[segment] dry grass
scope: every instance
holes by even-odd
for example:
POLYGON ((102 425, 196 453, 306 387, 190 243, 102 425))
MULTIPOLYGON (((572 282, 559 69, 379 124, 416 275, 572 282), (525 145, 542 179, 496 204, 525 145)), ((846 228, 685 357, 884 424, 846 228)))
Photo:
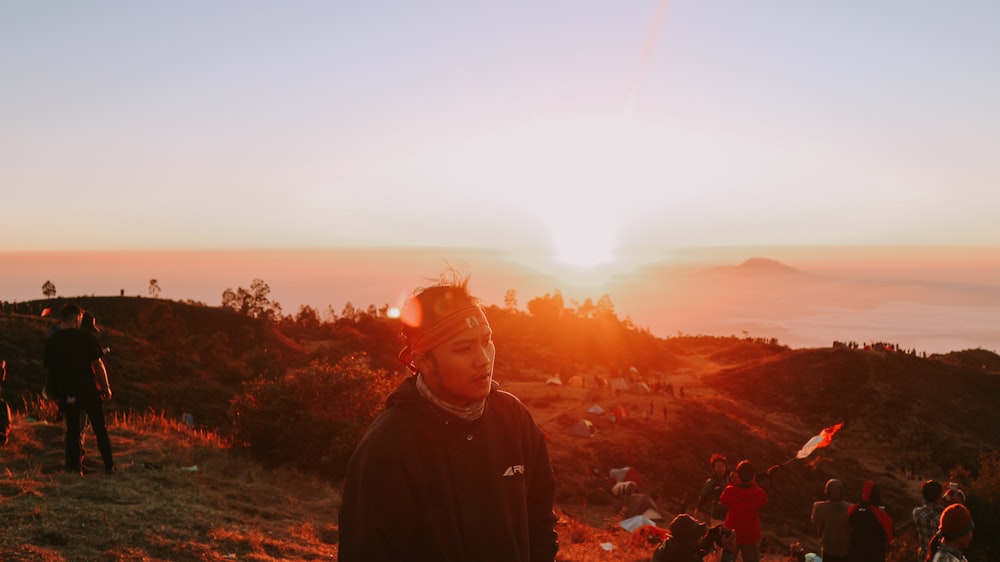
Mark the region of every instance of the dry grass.
MULTIPOLYGON (((336 517, 340 492, 316 478, 289 471, 267 470, 234 454, 220 438, 208 433, 195 431, 155 415, 113 419, 109 426, 119 472, 108 477, 100 469, 85 477, 62 472, 62 425, 25 418, 16 419, 9 443, 1 450, 3 466, 0 476, 0 518, 4 523, 4 532, 0 538, 0 552, 4 561, 117 561, 122 560, 207 561, 238 560, 253 561, 334 559, 336 555, 336 517)), ((88 461, 85 465, 98 470, 101 464, 88 461)))

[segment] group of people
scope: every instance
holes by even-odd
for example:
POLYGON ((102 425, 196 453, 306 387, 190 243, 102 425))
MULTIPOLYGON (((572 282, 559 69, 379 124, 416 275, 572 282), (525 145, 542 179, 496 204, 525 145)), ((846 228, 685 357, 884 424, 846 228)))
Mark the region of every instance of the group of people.
MULTIPOLYGON (((820 538, 823 562, 885 562, 887 546, 893 539, 893 520, 882 505, 880 486, 872 481, 865 481, 860 502, 852 504, 845 499, 845 487, 840 479, 830 479, 825 486, 826 500, 813 503, 811 519, 820 538)), ((962 553, 969 545, 972 539, 974 525, 969 511, 964 505, 964 495, 954 483, 949 487, 950 495, 945 493, 942 484, 935 480, 926 480, 920 488, 925 504, 912 510, 913 521, 918 535, 918 561, 937 562, 961 562, 966 560, 962 553)))
POLYGON ((65 471, 82 475, 86 472, 83 463, 83 429, 86 421, 92 429, 102 458, 105 473, 111 474, 116 471, 102 403, 112 398, 107 370, 102 359, 106 352, 95 335, 98 330, 93 315, 84 311, 78 304, 68 303, 60 311, 58 324, 54 325, 47 335, 44 348, 44 365, 47 371, 47 378, 44 390, 45 395, 56 402, 65 420, 65 471))
MULTIPOLYGON (((721 524, 735 534, 726 545, 715 540, 715 545, 723 547, 721 561, 734 560, 738 554, 746 562, 755 562, 760 559, 759 548, 761 533, 759 511, 767 502, 767 493, 756 484, 756 479, 765 473, 757 474, 748 460, 742 460, 731 474, 725 456, 716 453, 710 457, 711 474, 705 482, 699 495, 696 512, 703 520, 699 542, 694 540, 694 531, 688 532, 687 558, 654 557, 654 562, 701 558, 710 550, 711 542, 704 538, 707 532, 721 524)), ((811 521, 820 539, 822 550, 821 559, 825 562, 885 562, 888 546, 894 538, 894 522, 882 504, 881 487, 873 481, 864 482, 860 502, 847 502, 844 482, 834 477, 826 482, 824 490, 826 500, 815 502, 812 507, 811 521)), ((921 486, 925 504, 914 509, 912 513, 920 547, 917 560, 923 562, 961 562, 965 560, 962 552, 969 546, 974 528, 970 512, 964 505, 965 495, 956 483, 950 483, 946 492, 940 482, 929 480, 921 486)), ((681 522, 681 529, 690 529, 690 524, 681 522)), ((677 517, 671 525, 680 521, 677 517)))
MULTIPOLYGON (((758 474, 754 465, 747 459, 741 460, 737 465, 734 472, 730 472, 727 458, 720 454, 713 454, 708 461, 712 472, 705 482, 699 495, 695 513, 703 518, 705 527, 715 528, 722 524, 723 528, 733 532, 728 542, 715 540, 716 546, 722 547, 722 561, 735 560, 738 555, 745 562, 758 562, 760 558, 760 546, 762 535, 759 512, 768 502, 767 494, 757 481, 758 474)), ((670 559, 664 558, 662 562, 670 562, 670 559)))
POLYGON ((811 515, 812 522, 820 539, 823 560, 835 562, 853 561, 864 562, 885 560, 888 544, 894 539, 894 525, 891 517, 884 508, 879 484, 869 480, 864 483, 860 501, 852 504, 846 498, 846 492, 844 482, 835 478, 827 481, 824 488, 826 499, 813 504, 811 515))

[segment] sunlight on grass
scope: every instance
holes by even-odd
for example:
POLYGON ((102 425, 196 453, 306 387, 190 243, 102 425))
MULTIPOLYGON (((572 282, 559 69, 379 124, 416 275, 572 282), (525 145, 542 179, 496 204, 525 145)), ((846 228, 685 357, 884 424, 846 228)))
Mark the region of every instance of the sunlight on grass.
POLYGON ((158 412, 139 414, 116 414, 109 419, 109 430, 119 472, 110 477, 99 472, 83 477, 62 471, 63 426, 26 415, 16 417, 9 443, 3 450, 5 464, 0 476, 0 514, 6 525, 0 544, 5 559, 49 561, 78 560, 232 560, 231 554, 242 560, 295 560, 333 558, 336 552, 336 516, 341 494, 328 482, 289 469, 269 470, 242 457, 222 438, 211 432, 191 428, 158 412))

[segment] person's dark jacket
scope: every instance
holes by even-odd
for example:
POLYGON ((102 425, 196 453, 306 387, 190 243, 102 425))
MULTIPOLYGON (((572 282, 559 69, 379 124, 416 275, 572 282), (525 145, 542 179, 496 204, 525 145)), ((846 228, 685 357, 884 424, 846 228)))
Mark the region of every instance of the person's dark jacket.
POLYGON ((83 402, 92 402, 99 399, 99 388, 95 378, 92 363, 104 355, 99 342, 93 334, 77 328, 65 328, 54 332, 45 342, 44 351, 44 366, 48 369, 47 392, 51 397, 61 402, 68 396, 76 397, 83 402))
POLYGON ((713 519, 724 520, 727 512, 727 507, 719 502, 720 495, 728 484, 728 475, 718 476, 712 475, 704 484, 699 496, 697 508, 700 512, 707 513, 713 519))
POLYGON ((421 396, 416 388, 415 377, 409 377, 388 397, 386 410, 372 424, 350 460, 339 515, 339 559, 344 562, 395 561, 456 561, 552 562, 558 549, 553 511, 554 480, 544 436, 518 398, 493 386, 482 417, 470 422, 448 414, 421 396))

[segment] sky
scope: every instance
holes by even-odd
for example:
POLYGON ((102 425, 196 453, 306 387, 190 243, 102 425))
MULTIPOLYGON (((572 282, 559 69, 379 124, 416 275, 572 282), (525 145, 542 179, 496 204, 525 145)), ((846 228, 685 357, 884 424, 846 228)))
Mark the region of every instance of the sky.
POLYGON ((616 2, 581 0, 466 2, 454 0, 337 2, 185 1, 14 1, 0 3, 0 188, 3 194, 0 251, 458 246, 547 252, 565 262, 587 265, 633 254, 688 247, 760 245, 999 246, 995 215, 1000 205, 1000 33, 1000 3, 989 1, 644 1, 616 2))

